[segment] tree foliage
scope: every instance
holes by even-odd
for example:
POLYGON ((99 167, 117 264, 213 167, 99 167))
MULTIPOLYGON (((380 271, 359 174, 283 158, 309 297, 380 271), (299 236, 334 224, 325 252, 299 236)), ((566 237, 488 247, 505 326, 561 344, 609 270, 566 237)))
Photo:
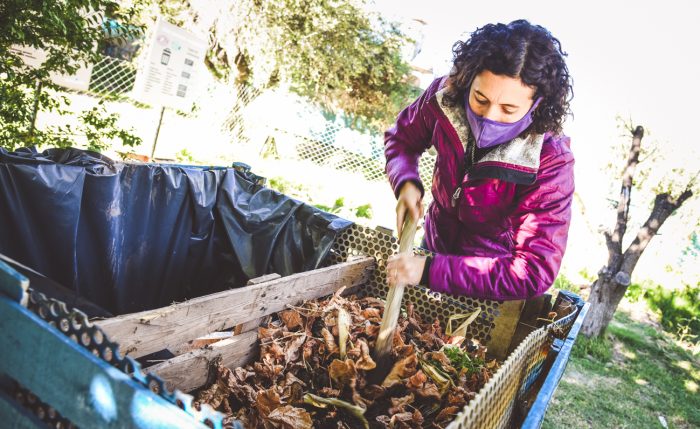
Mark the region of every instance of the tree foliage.
POLYGON ((410 68, 401 57, 401 47, 410 42, 396 26, 367 11, 364 0, 242 0, 231 3, 201 3, 199 11, 192 6, 188 11, 168 5, 172 2, 160 1, 161 12, 174 14, 173 19, 184 24, 189 21, 194 25, 205 23, 203 8, 220 7, 219 13, 208 24, 211 44, 206 61, 210 70, 221 79, 231 79, 239 83, 264 88, 281 84, 334 112, 341 111, 351 118, 351 124, 357 128, 382 131, 395 120, 398 111, 418 95, 418 89, 409 83, 410 68))
POLYGON ((78 132, 87 136, 89 149, 105 149, 109 139, 118 138, 126 145, 138 144, 141 140, 116 126, 116 115, 107 113, 101 104, 90 110, 78 114, 79 125, 72 127, 68 124, 37 129, 33 127, 34 106, 39 111, 54 112, 72 117, 73 112, 69 111, 70 100, 51 79, 52 74, 73 74, 81 65, 97 61, 100 57, 96 48, 107 35, 115 39, 135 37, 141 33, 141 28, 134 26, 105 26, 107 17, 122 22, 130 22, 133 11, 122 9, 117 2, 109 0, 51 0, 39 1, 3 0, 0 4, 0 106, 0 146, 10 149, 38 144, 61 146, 74 145, 73 135, 78 132), (20 56, 10 48, 18 46, 30 47, 43 50, 47 57, 39 67, 32 67, 25 64, 20 56))

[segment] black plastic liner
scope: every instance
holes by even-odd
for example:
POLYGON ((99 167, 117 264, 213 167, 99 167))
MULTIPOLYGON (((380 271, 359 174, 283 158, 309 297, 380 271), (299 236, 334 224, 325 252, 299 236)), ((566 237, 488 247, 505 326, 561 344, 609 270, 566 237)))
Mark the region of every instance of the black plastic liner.
POLYGON ((248 279, 275 272, 283 276, 319 268, 336 236, 352 223, 261 186, 258 175, 230 168, 207 168, 173 165, 120 163, 94 152, 72 149, 50 149, 40 153, 26 148, 11 153, 0 148, 0 252, 33 269, 115 315, 166 306, 174 302, 244 285, 248 279))

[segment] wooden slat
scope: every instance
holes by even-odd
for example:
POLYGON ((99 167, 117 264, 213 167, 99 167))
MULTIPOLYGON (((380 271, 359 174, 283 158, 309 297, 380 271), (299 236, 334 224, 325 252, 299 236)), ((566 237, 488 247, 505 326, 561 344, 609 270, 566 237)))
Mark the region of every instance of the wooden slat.
MULTIPOLYGON (((241 324, 236 325, 233 331, 234 335, 238 335, 249 331, 258 327, 264 318, 265 317, 254 319, 241 324)), ((262 283, 276 279, 282 277, 276 273, 272 273, 267 275, 251 279, 247 283, 248 286, 262 283)))
POLYGON ((189 352, 148 368, 147 371, 152 372, 163 378, 170 390, 176 388, 187 393, 206 384, 210 363, 217 358, 221 358, 223 366, 233 368, 244 365, 256 356, 258 352, 257 341, 257 331, 251 331, 241 335, 214 343, 205 348, 189 352))
POLYGON ((537 318, 545 317, 551 306, 551 295, 545 294, 542 296, 526 300, 515 331, 510 342, 507 354, 509 354, 533 331, 544 324, 537 318))
POLYGON ((177 348, 188 341, 215 331, 222 331, 232 327, 284 309, 290 304, 294 305, 304 300, 316 298, 333 293, 343 286, 350 287, 366 283, 374 266, 374 258, 365 258, 357 261, 347 262, 254 285, 213 294, 154 310, 120 316, 96 322, 101 327, 111 340, 118 342, 122 353, 135 357, 139 357, 165 349, 177 348))
POLYGON ((488 351, 491 355, 500 360, 504 360, 508 354, 508 349, 517 326, 525 301, 523 300, 504 301, 498 308, 499 314, 494 321, 494 326, 490 333, 491 338, 487 345, 488 351))
POLYGON ((248 281, 245 285, 254 285, 263 283, 277 279, 282 277, 279 274, 275 273, 271 273, 262 276, 250 279, 248 281))

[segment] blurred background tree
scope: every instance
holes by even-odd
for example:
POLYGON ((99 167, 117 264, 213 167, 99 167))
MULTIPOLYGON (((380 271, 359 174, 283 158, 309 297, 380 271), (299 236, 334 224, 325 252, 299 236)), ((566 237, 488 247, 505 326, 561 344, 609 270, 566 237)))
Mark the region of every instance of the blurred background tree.
POLYGON ((140 3, 146 15, 162 14, 170 21, 187 29, 204 30, 209 36, 210 44, 206 59, 207 68, 220 79, 264 89, 284 86, 318 104, 330 112, 344 114, 353 128, 376 133, 383 132, 396 118, 399 111, 419 95, 420 91, 411 81, 410 68, 401 53, 402 47, 412 42, 392 23, 369 11, 364 0, 243 0, 235 2, 202 1, 194 3, 170 0, 144 1, 140 3))
POLYGON ((77 71, 81 66, 99 59, 97 47, 108 35, 113 40, 139 37, 143 30, 137 26, 113 26, 105 25, 108 19, 127 22, 132 20, 134 10, 124 9, 117 1, 101 0, 54 0, 38 1, 4 0, 0 4, 0 107, 0 146, 11 150, 22 146, 45 145, 62 147, 76 145, 73 135, 80 134, 86 136, 88 149, 99 150, 104 149, 111 139, 119 138, 127 147, 140 143, 141 139, 117 126, 115 113, 108 113, 102 104, 83 112, 77 112, 77 122, 69 109, 70 101, 63 89, 52 81, 52 75, 59 74, 71 75, 77 71), (39 129, 34 125, 37 111, 53 111, 66 116, 66 124, 39 129), (25 63, 17 51, 18 47, 31 48, 46 55, 45 59, 39 66, 32 66, 25 63))

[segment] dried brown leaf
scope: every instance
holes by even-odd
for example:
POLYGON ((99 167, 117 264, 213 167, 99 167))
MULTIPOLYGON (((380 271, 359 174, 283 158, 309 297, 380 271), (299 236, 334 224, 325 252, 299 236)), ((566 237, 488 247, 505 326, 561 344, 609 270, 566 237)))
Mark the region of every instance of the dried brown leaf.
POLYGON ((468 393, 461 387, 457 387, 450 390, 447 395, 447 405, 458 407, 460 409, 464 407, 468 401, 469 397, 468 393))
POLYGON ((303 345, 303 359, 306 361, 310 360, 312 356, 314 356, 316 352, 319 343, 317 339, 312 338, 308 338, 303 345))
POLYGON ((324 327, 321 332, 328 355, 331 355, 339 352, 339 350, 334 337, 328 329, 324 327))
POLYGON ((268 343, 269 342, 276 338, 280 338, 282 335, 282 329, 273 327, 258 327, 258 337, 262 344, 268 343))
POLYGON ((360 355, 355 364, 356 368, 367 371, 376 368, 376 363, 370 355, 369 347, 365 340, 359 338, 355 344, 360 350, 360 355))
POLYGON ((366 325, 365 323, 364 333, 368 338, 372 338, 376 340, 377 337, 380 329, 380 326, 377 324, 373 324, 367 323, 366 325))
POLYGON ((423 421, 424 423, 424 418, 421 412, 417 409, 413 410, 412 422, 416 424, 417 427, 422 427, 423 421))
POLYGON ((343 361, 336 359, 331 362, 328 372, 331 379, 341 387, 344 386, 354 386, 357 376, 357 372, 353 361, 349 359, 343 361))
POLYGON ((289 384, 285 384, 283 388, 282 394, 280 398, 283 403, 293 405, 299 405, 301 404, 304 392, 304 389, 300 383, 293 383, 289 384))
POLYGON ((431 398, 438 401, 441 399, 442 395, 439 390, 436 384, 432 382, 428 381, 421 387, 415 390, 418 395, 424 398, 431 398))
POLYGON ((281 373, 284 367, 275 363, 273 359, 272 359, 267 355, 262 357, 261 361, 256 362, 253 364, 253 368, 257 376, 271 381, 275 380, 277 376, 281 373))
POLYGON ((391 426, 389 426, 391 419, 392 418, 387 415, 379 415, 381 416, 377 416, 375 420, 383 425, 383 427, 388 429, 391 426))
POLYGON ((306 334, 305 334, 295 336, 291 341, 288 341, 284 348, 284 355, 287 363, 294 362, 299 359, 299 352, 301 348, 305 343, 306 339, 306 334))
POLYGON ((375 322, 381 322, 382 317, 382 313, 379 309, 369 307, 371 308, 365 308, 361 313, 362 317, 363 317, 368 320, 375 322))
POLYGON ((417 368, 418 360, 415 354, 411 354, 395 363, 390 372, 382 383, 382 387, 390 387, 413 375, 417 372, 417 368))
POLYGON ((369 429, 369 425, 364 415, 365 409, 341 400, 333 398, 325 398, 310 394, 306 394, 304 397, 304 402, 319 408, 326 408, 330 405, 343 409, 347 411, 362 423, 364 428, 369 429))
POLYGON ((409 394, 403 397, 395 398, 390 398, 391 406, 388 411, 390 415, 393 414, 397 414, 402 413, 407 411, 405 406, 412 404, 415 398, 413 394, 409 394))
POLYGON ((272 423, 275 428, 286 429, 309 429, 313 428, 313 423, 311 417, 307 411, 301 408, 294 407, 286 405, 276 409, 269 414, 267 418, 268 422, 272 423))
POLYGON ((389 423, 389 427, 393 429, 395 428, 397 429, 412 428, 413 412, 403 412, 392 415, 391 419, 389 423))
POLYGON ((442 409, 436 417, 435 420, 436 423, 447 422, 451 421, 455 415, 459 412, 460 408, 453 406, 449 406, 442 409))
POLYGON ((304 321, 301 315, 295 310, 286 310, 278 313, 279 318, 283 323, 289 330, 295 330, 296 328, 304 326, 304 321))
POLYGON ((341 393, 339 389, 335 389, 328 387, 324 387, 319 390, 320 395, 324 397, 335 397, 337 398, 340 394, 341 393))
POLYGON ((279 360, 285 357, 285 353, 282 347, 276 342, 273 342, 268 345, 262 347, 261 354, 265 355, 267 354, 271 356, 274 360, 279 360))
POLYGON ((372 384, 367 386, 363 390, 363 397, 371 400, 375 400, 385 395, 387 389, 377 384, 372 384))
POLYGON ((275 387, 258 392, 255 403, 255 406, 258 411, 263 417, 267 417, 272 411, 281 406, 281 400, 279 395, 275 387))
POLYGON ((420 370, 419 371, 408 379, 406 386, 411 389, 416 389, 421 388, 428 378, 427 377, 423 372, 424 371, 420 370))

